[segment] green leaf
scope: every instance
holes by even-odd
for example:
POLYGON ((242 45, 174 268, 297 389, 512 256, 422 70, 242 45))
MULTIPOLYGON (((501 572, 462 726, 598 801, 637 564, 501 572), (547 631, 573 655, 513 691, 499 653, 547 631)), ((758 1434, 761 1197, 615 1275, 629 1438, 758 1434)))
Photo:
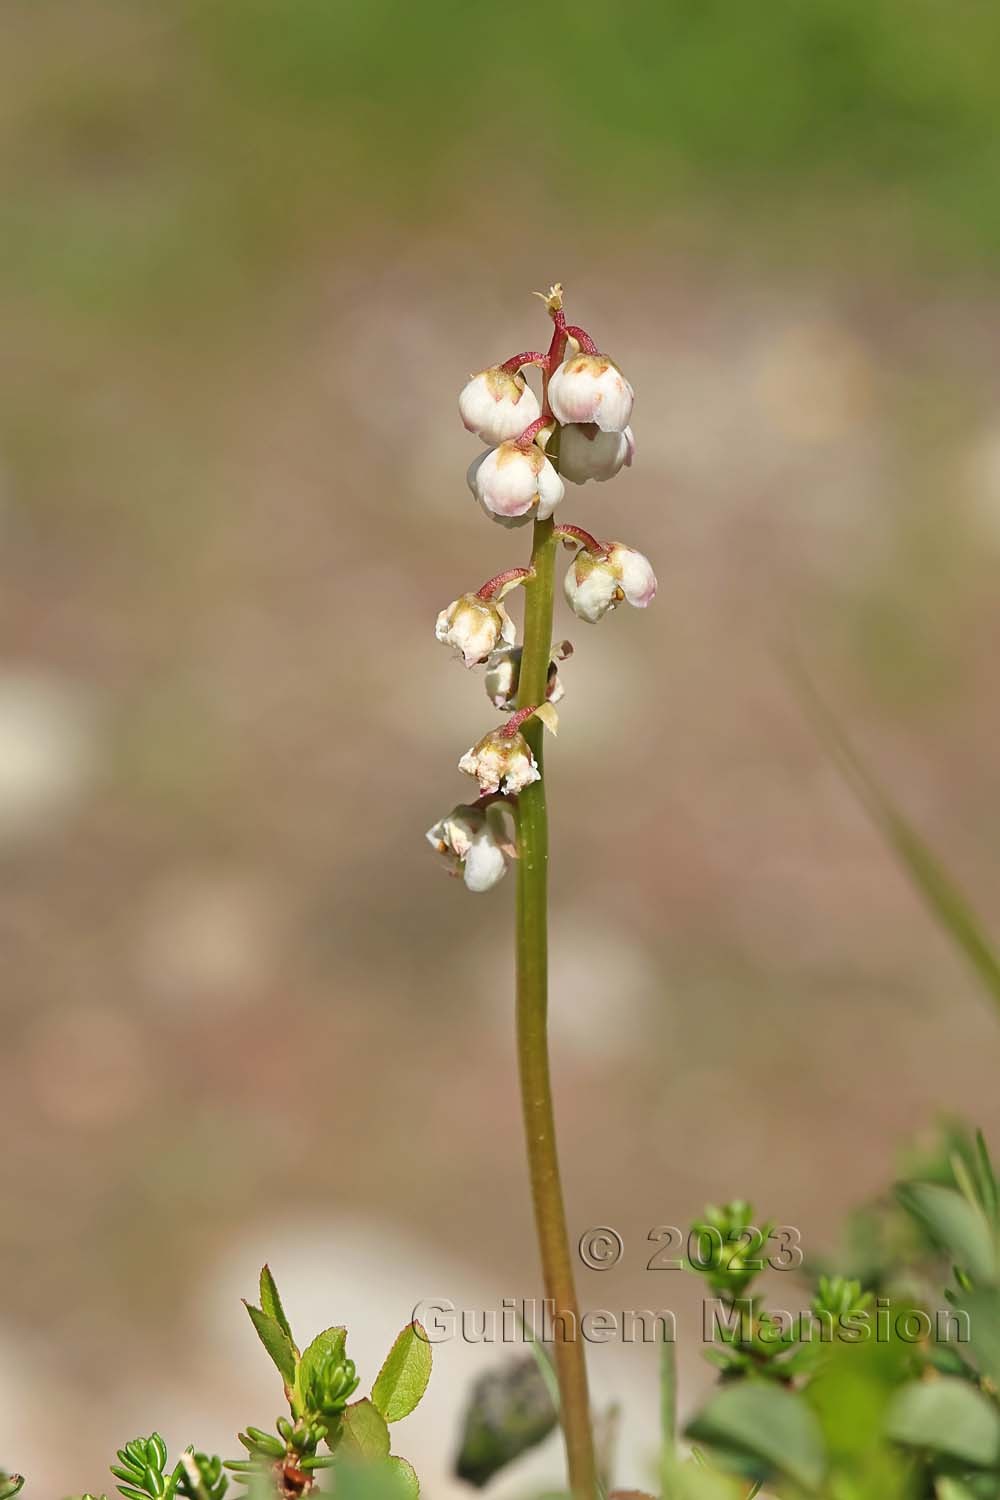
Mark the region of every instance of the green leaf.
POLYGON ((371 1400, 389 1423, 403 1419, 415 1409, 424 1394, 430 1377, 432 1361, 431 1347, 422 1326, 412 1322, 401 1331, 387 1357, 372 1388, 371 1400))
POLYGON ((343 1415, 342 1435, 338 1451, 348 1452, 363 1458, 386 1458, 390 1451, 390 1435, 386 1420, 369 1399, 365 1398, 347 1407, 343 1415))
POLYGON ((788 660, 790 675, 806 710, 830 754, 923 899, 935 919, 972 966, 992 1002, 1000 1006, 1000 958, 976 911, 937 857, 901 813, 864 763, 799 663, 788 660))
POLYGON ((260 1273, 259 1287, 261 1308, 265 1314, 274 1320, 285 1334, 294 1349, 294 1343, 289 1322, 283 1308, 275 1281, 268 1265, 265 1264, 260 1273))
POLYGON ((265 1312, 245 1302, 247 1310, 259 1338, 282 1377, 285 1386, 290 1388, 295 1384, 297 1362, 296 1351, 288 1335, 276 1320, 265 1312))
POLYGON ((903 1207, 920 1223, 935 1243, 950 1254, 956 1263, 976 1281, 988 1283, 996 1279, 996 1252, 992 1233, 983 1213, 956 1190, 934 1183, 911 1182, 897 1185, 896 1194, 903 1207))
POLYGON ((957 1479, 947 1476, 942 1476, 936 1481, 935 1492, 937 1500, 977 1500, 975 1494, 957 1479))
POLYGON ((687 1428, 688 1436, 718 1448, 731 1457, 749 1459, 755 1477, 762 1477, 758 1467, 783 1474, 805 1489, 813 1490, 821 1483, 825 1467, 825 1456, 821 1430, 817 1418, 800 1396, 771 1386, 747 1382, 721 1389, 687 1428))
POLYGON ((909 1446, 928 1449, 979 1467, 993 1467, 1000 1458, 1000 1414, 989 1399, 967 1382, 955 1377, 944 1377, 907 1386, 894 1398, 887 1417, 887 1434, 895 1441, 909 1446))
POLYGON ((954 1301, 956 1312, 960 1317, 963 1313, 968 1319, 968 1340, 975 1363, 981 1375, 986 1376, 996 1385, 1000 1387, 1000 1293, 994 1287, 969 1291, 954 1301))
POLYGON ((391 1457, 366 1462, 348 1458, 336 1465, 336 1500, 416 1500, 419 1495, 419 1484, 412 1468, 405 1460, 391 1457))
POLYGON ((328 1366, 343 1363, 346 1357, 347 1329, 341 1326, 334 1326, 323 1331, 314 1338, 301 1355, 294 1377, 294 1403, 297 1414, 302 1415, 305 1410, 309 1389, 315 1377, 328 1366))
POLYGON ((418 1478, 413 1468, 406 1460, 399 1457, 393 1457, 388 1462, 388 1468, 392 1472, 394 1483, 394 1494, 398 1492, 401 1500, 418 1500, 420 1489, 418 1478))

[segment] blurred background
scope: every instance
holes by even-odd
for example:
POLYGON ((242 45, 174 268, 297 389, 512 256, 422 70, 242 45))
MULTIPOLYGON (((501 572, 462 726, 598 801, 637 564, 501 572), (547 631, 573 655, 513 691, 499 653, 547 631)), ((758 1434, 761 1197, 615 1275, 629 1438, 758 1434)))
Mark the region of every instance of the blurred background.
MULTIPOLYGON (((535 6, 323 0, 6 0, 0 58, 3 277, 0 292, 0 924, 4 1090, 0 1462, 30 1474, 32 1496, 103 1489, 112 1450, 140 1429, 234 1455, 237 1424, 273 1422, 280 1396, 240 1305, 267 1256, 301 1333, 343 1320, 367 1378, 416 1301, 436 1295, 476 1309, 539 1290, 513 1069, 509 883, 482 901, 443 878, 422 833, 467 790, 456 759, 496 719, 480 684, 433 641, 434 616, 452 597, 526 557, 528 534, 488 526, 464 486, 478 444, 460 428, 454 400, 469 372, 548 339, 536 290, 562 279, 569 313, 621 362, 636 388, 637 465, 612 485, 571 489, 562 516, 649 553, 661 580, 655 608, 588 627, 562 613, 555 629, 576 643, 548 771, 553 811, 553 1026, 571 1226, 615 1225, 627 1248, 617 1270, 580 1276, 587 1306, 677 1308, 687 1406, 707 1383, 693 1291, 678 1273, 646 1273, 651 1227, 686 1223, 707 1200, 740 1193, 826 1251, 844 1212, 888 1181, 900 1143, 947 1112, 996 1128, 1000 1027, 843 786, 794 699, 776 653, 794 645, 880 774, 990 916, 1000 895, 1000 597, 999 10, 987 0, 632 0, 535 6)), ((468 1382, 509 1350, 442 1346, 428 1404, 398 1435, 432 1499, 457 1493, 447 1475, 468 1382)), ((639 1483, 654 1445, 654 1351, 595 1349, 595 1388, 627 1403, 620 1479, 639 1483)), ((505 1482, 509 1494, 560 1474, 553 1443, 505 1482)))

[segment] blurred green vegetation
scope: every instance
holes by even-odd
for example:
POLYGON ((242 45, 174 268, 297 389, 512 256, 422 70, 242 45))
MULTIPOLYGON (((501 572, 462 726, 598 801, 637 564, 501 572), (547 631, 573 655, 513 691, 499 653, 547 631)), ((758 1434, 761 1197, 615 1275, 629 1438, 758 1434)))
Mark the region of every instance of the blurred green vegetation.
POLYGON ((213 303, 331 236, 353 240, 374 222, 460 224, 463 215, 504 212, 524 235, 548 220, 599 233, 603 215, 641 227, 663 215, 721 220, 729 246, 843 252, 920 265, 960 261, 989 269, 1000 257, 1000 96, 994 72, 1000 49, 1000 8, 991 0, 699 0, 627 0, 614 8, 588 0, 496 6, 440 0, 413 7, 394 0, 180 0, 176 6, 138 6, 118 0, 13 0, 5 9, 2 127, 8 141, 2 224, 14 289, 129 318, 200 296, 213 303))

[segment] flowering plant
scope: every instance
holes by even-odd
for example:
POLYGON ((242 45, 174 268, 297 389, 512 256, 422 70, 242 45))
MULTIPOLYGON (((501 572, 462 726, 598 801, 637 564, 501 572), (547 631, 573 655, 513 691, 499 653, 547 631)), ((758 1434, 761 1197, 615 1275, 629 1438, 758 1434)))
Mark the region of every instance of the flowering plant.
MULTIPOLYGON (((630 424, 634 390, 613 360, 601 353, 587 331, 566 321, 561 285, 542 297, 554 326, 548 350, 519 353, 472 376, 458 398, 463 424, 490 446, 471 463, 467 481, 483 512, 506 529, 532 525, 530 563, 501 572, 477 590, 462 594, 437 616, 436 638, 459 653, 467 668, 485 666, 487 694, 495 706, 514 709, 505 723, 487 733, 459 759, 459 769, 477 781, 480 796, 472 803, 455 807, 426 835, 453 874, 462 874, 469 890, 482 893, 499 883, 513 860, 517 869, 517 1030, 525 1132, 546 1293, 553 1305, 557 1330, 576 1325, 577 1311, 557 1153, 547 1047, 547 813, 542 737, 558 728, 554 705, 564 694, 554 663, 568 655, 569 643, 553 644, 554 570, 560 542, 575 553, 564 583, 564 595, 576 618, 595 624, 623 602, 645 609, 656 594, 656 580, 647 558, 619 541, 601 541, 584 528, 555 519, 569 483, 606 482, 632 462, 635 446, 630 424), (516 648, 514 626, 502 601, 518 587, 525 594, 523 646, 516 648), (541 371, 540 401, 525 380, 526 368, 541 371), (513 840, 505 829, 508 815, 514 822, 513 840)), ((555 1358, 571 1488, 578 1500, 593 1500, 597 1482, 584 1358, 580 1342, 556 1335, 555 1358)))

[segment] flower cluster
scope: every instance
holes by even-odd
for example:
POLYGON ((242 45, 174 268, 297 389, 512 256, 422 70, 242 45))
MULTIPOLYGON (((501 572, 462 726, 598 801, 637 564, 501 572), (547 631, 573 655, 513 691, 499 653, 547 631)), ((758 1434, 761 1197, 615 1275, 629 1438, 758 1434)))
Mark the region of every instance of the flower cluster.
MULTIPOLYGON (((634 390, 613 360, 599 351, 584 329, 567 323, 562 304, 562 288, 556 285, 544 299, 554 327, 548 352, 524 352, 472 375, 458 398, 463 425, 488 445, 469 467, 467 482, 478 505, 495 523, 511 529, 533 522, 536 539, 556 536, 576 554, 563 584, 566 599, 577 618, 594 624, 623 602, 645 609, 656 593, 656 580, 647 558, 622 542, 600 540, 578 526, 558 524, 553 518, 565 495, 565 483, 607 482, 632 462, 636 446, 630 425, 634 390), (525 369, 541 371, 541 400, 527 383, 525 369)), ((507 831, 505 813, 516 810, 516 796, 542 778, 540 768, 521 726, 534 716, 555 733, 554 705, 565 693, 556 664, 569 656, 573 647, 566 641, 545 648, 549 676, 533 676, 546 701, 525 704, 521 687, 524 650, 516 645, 516 627, 502 602, 513 589, 540 586, 532 566, 503 571, 473 592, 463 593, 437 615, 436 638, 459 655, 467 669, 484 665, 487 695, 493 705, 511 716, 462 755, 458 768, 478 782, 479 800, 457 806, 426 834, 452 874, 462 876, 468 889, 479 893, 497 885, 517 851, 507 831)))

